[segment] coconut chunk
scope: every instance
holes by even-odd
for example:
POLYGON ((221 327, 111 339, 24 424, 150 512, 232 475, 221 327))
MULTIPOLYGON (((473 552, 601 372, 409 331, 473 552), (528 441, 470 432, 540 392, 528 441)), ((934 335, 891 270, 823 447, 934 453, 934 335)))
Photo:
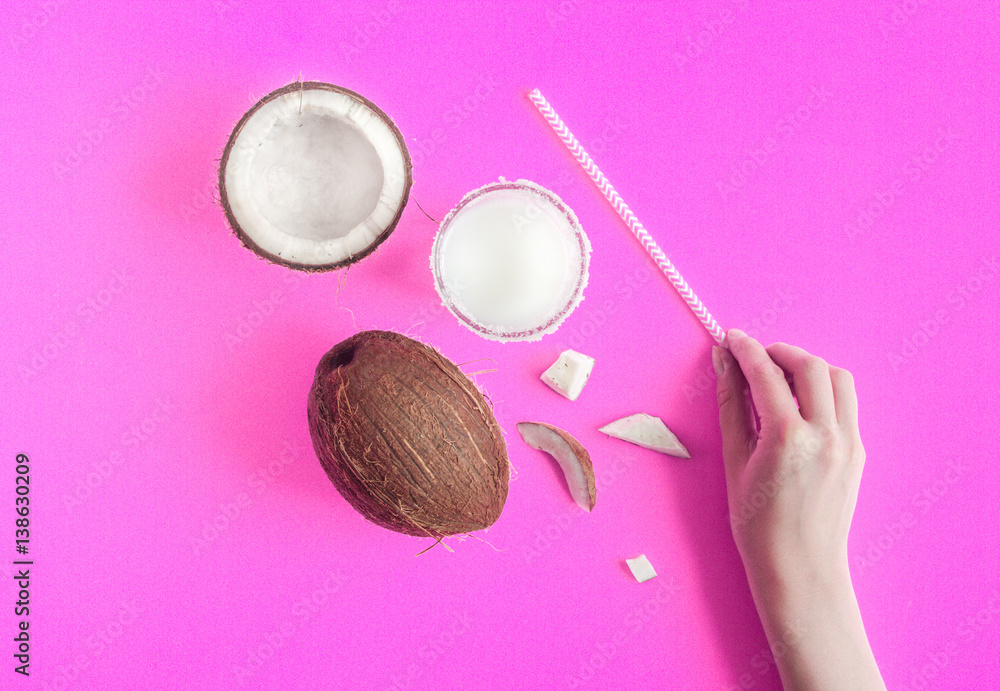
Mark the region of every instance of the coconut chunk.
POLYGON ((224 151, 220 171, 220 197, 230 225, 243 244, 263 258, 298 270, 317 271, 341 268, 371 253, 395 229, 410 192, 412 165, 402 135, 391 119, 373 103, 346 88, 319 82, 292 83, 264 97, 237 124, 224 151))
POLYGON ((571 495, 578 505, 589 513, 596 503, 596 487, 595 476, 589 455, 582 445, 569 433, 561 429, 545 423, 533 422, 517 423, 517 429, 526 443, 531 447, 549 454, 557 461, 564 472, 571 495))
POLYGON ((644 582, 649 580, 657 575, 653 567, 645 555, 642 554, 633 559, 626 559, 627 565, 638 582, 644 582))
POLYGON ((690 458, 690 454, 684 446, 663 422, 660 418, 644 413, 638 413, 615 421, 598 429, 610 436, 630 442, 641 447, 661 452, 670 455, 683 458, 690 458))
POLYGON ((572 350, 565 350, 560 355, 556 362, 552 365, 541 375, 541 379, 554 390, 570 400, 576 400, 588 379, 595 363, 595 359, 572 350))

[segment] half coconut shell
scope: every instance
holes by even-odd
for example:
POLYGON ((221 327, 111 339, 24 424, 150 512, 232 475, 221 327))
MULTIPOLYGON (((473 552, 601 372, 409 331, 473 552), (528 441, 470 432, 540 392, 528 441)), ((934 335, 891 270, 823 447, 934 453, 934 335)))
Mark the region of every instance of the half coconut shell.
POLYGON ((375 104, 352 90, 322 82, 294 82, 263 97, 237 123, 224 149, 219 172, 220 199, 229 224, 243 245, 264 259, 297 270, 316 272, 342 268, 367 256, 397 227, 412 184, 412 164, 403 136, 391 119, 375 104))

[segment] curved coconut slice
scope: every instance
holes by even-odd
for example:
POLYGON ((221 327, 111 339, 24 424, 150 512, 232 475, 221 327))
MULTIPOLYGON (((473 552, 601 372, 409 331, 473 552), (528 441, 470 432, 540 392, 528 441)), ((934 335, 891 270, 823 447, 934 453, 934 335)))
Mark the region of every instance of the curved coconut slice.
POLYGON ((340 268, 369 255, 395 228, 409 195, 412 179, 412 164, 401 133, 388 116, 373 103, 349 89, 320 82, 296 82, 270 93, 258 102, 236 125, 223 152, 219 176, 221 200, 229 223, 245 247, 272 262, 304 271, 322 271, 340 268))
POLYGON ((639 413, 621 419, 604 426, 598 430, 610 436, 624 440, 645 448, 671 455, 684 458, 690 458, 690 454, 684 446, 678 439, 667 427, 660 418, 643 413, 639 413))
POLYGON ((571 494, 578 505, 586 511, 590 512, 596 503, 596 487, 594 471, 589 455, 582 445, 566 431, 545 423, 531 422, 517 423, 517 429, 526 443, 533 448, 546 452, 555 458, 564 472, 571 494))

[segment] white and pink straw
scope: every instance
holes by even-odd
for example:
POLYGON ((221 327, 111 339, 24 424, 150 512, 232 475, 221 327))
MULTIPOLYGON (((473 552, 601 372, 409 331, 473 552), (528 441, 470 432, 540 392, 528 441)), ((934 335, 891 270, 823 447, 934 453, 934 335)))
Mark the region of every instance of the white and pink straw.
POLYGON ((538 89, 529 93, 529 98, 614 208, 691 309, 708 331, 720 345, 725 345, 725 333, 684 279, 636 217, 627 205, 538 89))

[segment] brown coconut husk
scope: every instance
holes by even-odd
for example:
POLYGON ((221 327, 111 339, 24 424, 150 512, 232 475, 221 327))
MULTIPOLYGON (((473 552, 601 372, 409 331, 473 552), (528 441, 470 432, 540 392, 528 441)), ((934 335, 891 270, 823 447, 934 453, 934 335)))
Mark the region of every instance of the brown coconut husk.
POLYGON ((316 455, 335 486, 354 508, 373 523, 403 534, 436 538, 479 530, 494 524, 501 514, 508 492, 509 468, 504 437, 483 395, 456 365, 432 348, 395 332, 365 330, 338 344, 321 358, 308 399, 309 425, 316 455))

